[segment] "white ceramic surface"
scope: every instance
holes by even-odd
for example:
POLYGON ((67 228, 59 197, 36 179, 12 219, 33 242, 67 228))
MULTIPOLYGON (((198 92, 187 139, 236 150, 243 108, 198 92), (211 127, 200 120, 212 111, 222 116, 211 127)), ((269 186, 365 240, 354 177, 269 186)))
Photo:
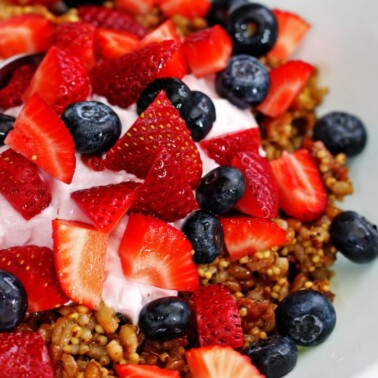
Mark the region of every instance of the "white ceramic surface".
MULTIPOLYGON (((268 0, 261 2, 266 5, 295 12, 301 15, 312 24, 312 28, 295 56, 314 64, 320 68, 321 83, 329 87, 331 91, 319 111, 320 116, 331 110, 344 110, 358 115, 366 124, 369 134, 367 149, 359 156, 349 162, 356 193, 342 204, 343 208, 358 211, 374 223, 378 225, 378 161, 376 153, 378 144, 378 98, 377 94, 378 82, 378 2, 373 0, 268 0)), ((337 325, 335 331, 323 345, 300 352, 297 367, 287 378, 378 378, 378 260, 368 265, 357 265, 348 261, 341 256, 335 266, 336 276, 332 283, 332 288, 336 293, 335 305, 337 313, 337 325)))

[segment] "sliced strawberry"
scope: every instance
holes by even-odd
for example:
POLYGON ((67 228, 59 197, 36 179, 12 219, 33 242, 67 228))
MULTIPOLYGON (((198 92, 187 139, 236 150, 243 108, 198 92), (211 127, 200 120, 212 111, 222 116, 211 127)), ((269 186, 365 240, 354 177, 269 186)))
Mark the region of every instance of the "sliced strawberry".
POLYGON ((119 378, 180 378, 180 374, 178 371, 163 369, 157 366, 149 365, 123 364, 120 364, 115 366, 115 370, 119 378))
POLYGON ((260 374, 256 367, 252 365, 250 359, 246 356, 236 351, 230 347, 212 346, 206 346, 208 347, 193 348, 186 352, 186 357, 192 377, 195 378, 252 378, 266 378, 261 374, 260 374))
POLYGON ((22 377, 26 378, 30 377, 47 378, 53 378, 54 374, 48 350, 42 336, 37 332, 16 332, 12 333, 0 333, 0 360, 1 378, 11 378, 22 377))
POLYGON ((269 74, 271 83, 270 88, 267 95, 261 104, 256 108, 262 113, 271 117, 277 117, 287 110, 295 100, 306 85, 313 71, 313 67, 309 64, 301 61, 289 61, 276 68, 272 69, 269 74))
POLYGON ((93 88, 96 93, 106 97, 111 104, 126 108, 136 101, 141 92, 152 82, 157 78, 160 71, 172 57, 178 46, 176 42, 171 40, 150 44, 136 51, 121 56, 121 57, 99 62, 91 71, 91 76, 93 88))
POLYGON ((197 270, 192 258, 193 250, 190 242, 187 240, 182 232, 165 222, 156 218, 135 213, 132 213, 129 218, 126 230, 122 239, 119 251, 119 255, 122 263, 123 270, 125 275, 130 281, 159 287, 164 289, 168 289, 184 291, 192 291, 198 289, 199 285, 199 280, 197 270))
POLYGON ((55 45, 62 50, 66 51, 71 55, 79 58, 87 69, 92 68, 95 62, 94 45, 94 38, 95 26, 89 23, 81 22, 66 22, 58 24, 56 31, 55 45))
POLYGON ((273 12, 276 17, 278 25, 278 38, 274 46, 267 55, 267 58, 275 60, 277 62, 281 62, 287 60, 294 52, 307 33, 311 25, 305 20, 297 14, 277 9, 274 9, 273 12))
POLYGON ((63 291, 72 301, 83 304, 92 309, 98 308, 101 302, 101 298, 105 274, 105 261, 108 235, 104 232, 100 231, 89 225, 79 222, 61 220, 57 219, 52 220, 55 263, 58 280, 63 291))
POLYGON ((175 161, 173 156, 167 150, 163 149, 156 157, 142 186, 137 192, 135 203, 132 210, 146 214, 153 215, 162 219, 168 222, 172 222, 183 218, 193 211, 198 208, 193 192, 185 176, 175 161))
POLYGON ((175 26, 171 19, 167 20, 161 24, 151 32, 146 35, 140 42, 140 47, 142 47, 147 45, 153 42, 159 42, 165 40, 174 40, 179 42, 180 38, 175 26))
POLYGON ((132 173, 142 178, 146 177, 157 154, 162 148, 166 148, 169 153, 174 156, 174 160, 180 168, 180 172, 194 188, 197 185, 202 175, 202 164, 197 147, 191 138, 190 133, 176 108, 170 103, 163 90, 140 116, 131 127, 118 141, 110 150, 106 156, 105 160, 105 164, 107 168, 115 171, 122 170, 132 173))
POLYGON ((183 51, 187 62, 193 74, 198 77, 202 77, 225 69, 232 53, 232 40, 226 31, 219 25, 212 26, 214 27, 201 30, 186 37, 183 44, 183 51))
POLYGON ((152 8, 155 2, 155 0, 115 0, 114 4, 116 9, 132 14, 137 16, 138 15, 146 13, 152 8))
POLYGON ((201 346, 214 345, 229 346, 237 349, 243 345, 243 331, 241 325, 241 320, 237 306, 228 288, 220 284, 215 285, 203 286, 193 293, 193 303, 196 320, 199 343, 201 346))
POLYGON ((220 136, 209 139, 203 140, 200 142, 200 146, 210 158, 214 160, 220 165, 231 165, 232 159, 237 152, 246 152, 251 151, 257 153, 261 144, 260 135, 260 130, 257 128, 252 128, 246 130, 238 131, 220 135, 220 136))
POLYGON ((292 153, 284 152, 280 158, 271 162, 272 169, 278 185, 279 192, 280 208, 288 215, 303 221, 312 221, 316 219, 324 213, 327 205, 327 197, 322 178, 313 158, 307 150, 302 149, 292 153))
POLYGON ((5 144, 42 168, 56 178, 66 183, 70 183, 74 174, 76 161, 75 154, 75 147, 73 139, 68 129, 55 112, 36 94, 27 102, 14 123, 14 128, 8 134, 5 140, 5 144))
POLYGON ((91 170, 99 172, 104 170, 105 168, 104 162, 101 156, 93 155, 89 155, 81 154, 81 161, 91 170))
POLYGON ((71 197, 95 224, 100 229, 105 232, 110 233, 129 209, 134 201, 135 197, 135 191, 138 184, 131 182, 122 182, 122 183, 103 186, 99 186, 81 190, 71 193, 71 197))
POLYGON ((274 247, 283 246, 287 244, 286 232, 275 223, 267 219, 246 217, 233 217, 231 218, 222 218, 221 223, 223 228, 225 245, 230 256, 231 261, 236 261, 245 256, 252 255, 257 252, 266 250, 274 247))
POLYGON ((209 10, 210 10, 211 4, 210 0, 165 0, 163 1, 159 0, 160 6, 165 16, 170 17, 176 15, 180 15, 185 17, 191 19, 199 17, 205 17, 209 10))
POLYGON ((24 97, 25 101, 29 100, 33 94, 38 93, 46 103, 54 109, 57 113, 61 114, 69 104, 80 101, 86 100, 91 93, 91 89, 90 80, 87 71, 79 59, 56 47, 52 46, 37 69, 30 84, 25 93, 24 97))
POLYGON ((7 58, 17 54, 39 52, 47 51, 53 42, 55 29, 53 23, 49 20, 41 15, 29 14, 23 14, 25 15, 16 16, 0 22, 0 58, 7 58))
POLYGON ((246 187, 244 195, 235 206, 235 208, 244 213, 252 216, 264 218, 274 218, 278 216, 278 210, 279 206, 278 197, 278 190, 276 181, 269 162, 266 157, 261 156, 255 152, 241 152, 236 154, 232 160, 232 165, 240 170, 244 175, 246 182, 246 187))
POLYGON ((22 283, 26 290, 28 298, 28 312, 38 312, 53 309, 68 302, 68 298, 63 293, 57 280, 54 265, 54 258, 53 251, 48 248, 31 245, 29 246, 14 247, 2 250, 0 250, 0 269, 10 272, 18 278, 22 283))

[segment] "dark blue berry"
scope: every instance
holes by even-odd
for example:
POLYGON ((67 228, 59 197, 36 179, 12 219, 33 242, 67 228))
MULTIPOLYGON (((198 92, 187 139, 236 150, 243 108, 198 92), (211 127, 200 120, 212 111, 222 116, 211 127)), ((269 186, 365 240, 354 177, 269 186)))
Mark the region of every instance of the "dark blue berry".
POLYGON ((346 257, 352 261, 358 263, 366 263, 375 259, 378 255, 378 233, 377 226, 371 223, 359 214, 353 211, 344 211, 337 215, 332 221, 330 228, 330 235, 331 241, 338 250, 346 257))
POLYGON ((353 115, 343 112, 331 112, 318 120, 315 125, 313 133, 313 139, 322 141, 331 153, 335 155, 339 153, 343 153, 349 157, 359 154, 365 147, 367 140, 367 133, 364 125, 360 119, 353 115))
POLYGON ((64 4, 65 3, 67 7, 72 8, 77 8, 78 6, 87 5, 97 5, 99 6, 103 4, 105 0, 64 0, 64 4))
POLYGON ((25 315, 28 304, 27 298, 27 294, 21 282, 12 274, 6 271, 0 270, 0 332, 12 331, 23 319, 25 315))
POLYGON ((194 250, 193 261, 197 264, 208 264, 215 260, 220 254, 222 250, 224 241, 223 236, 223 230, 219 221, 215 216, 204 211, 199 210, 191 214, 186 220, 183 226, 182 230, 192 245, 194 250))
POLYGON ((236 1, 234 0, 214 0, 211 2, 211 6, 209 11, 206 16, 209 25, 214 25, 218 24, 226 28, 227 26, 229 9, 231 5, 236 1))
POLYGON ((196 198, 200 208, 214 214, 223 214, 230 210, 242 197, 245 191, 245 179, 243 174, 239 169, 228 166, 220 166, 211 171, 202 178, 196 192, 196 198))
POLYGON ((14 121, 15 123, 15 118, 11 116, 3 114, 0 114, 0 146, 4 144, 4 141, 9 131, 13 129, 14 121))
POLYGON ((298 351, 296 344, 290 338, 278 335, 273 335, 251 344, 243 353, 248 356, 261 373, 265 375, 266 378, 279 378, 284 376, 294 369, 297 361, 298 351))
POLYGON ((109 150, 115 143, 118 139, 121 133, 121 122, 117 114, 107 105, 96 101, 88 101, 84 102, 79 102, 69 105, 65 110, 62 116, 62 119, 72 135, 75 143, 76 151, 83 154, 94 155, 103 153, 109 150))
POLYGON ((167 340, 179 337, 183 335, 188 331, 192 324, 193 315, 190 307, 183 299, 176 297, 162 297, 164 298, 157 299, 149 303, 143 307, 139 316, 139 320, 138 324, 141 330, 149 339, 156 340, 167 340))
POLYGON ((189 110, 185 119, 187 126, 191 133, 192 139, 197 142, 203 139, 210 131, 216 119, 216 110, 214 105, 211 99, 205 94, 199 91, 192 91, 190 97, 190 106, 189 110))
POLYGON ((336 314, 333 306, 329 299, 323 294, 317 291, 311 290, 302 290, 290 294, 281 301, 276 309, 276 325, 278 333, 284 336, 290 337, 296 344, 304 346, 314 346, 323 342, 332 332, 336 323, 336 314))
POLYGON ((225 70, 220 72, 216 78, 216 90, 220 96, 228 99, 233 104, 242 109, 245 109, 257 105, 263 101, 267 94, 270 86, 270 80, 268 72, 264 65, 256 58, 246 55, 236 55, 231 58, 225 70))

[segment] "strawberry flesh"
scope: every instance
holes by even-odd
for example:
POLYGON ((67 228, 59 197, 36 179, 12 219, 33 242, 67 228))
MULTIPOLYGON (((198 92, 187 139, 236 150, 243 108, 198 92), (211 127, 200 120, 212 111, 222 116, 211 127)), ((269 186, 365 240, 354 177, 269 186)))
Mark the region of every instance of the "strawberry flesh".
POLYGON ((211 2, 208 0, 165 0, 163 1, 159 0, 160 6, 162 11, 166 17, 171 17, 176 15, 180 15, 185 17, 191 19, 199 17, 205 17, 209 10, 211 6, 211 2))
POLYGON ((119 378, 180 378, 180 374, 178 371, 165 369, 156 366, 136 364, 120 364, 115 366, 115 370, 119 378))

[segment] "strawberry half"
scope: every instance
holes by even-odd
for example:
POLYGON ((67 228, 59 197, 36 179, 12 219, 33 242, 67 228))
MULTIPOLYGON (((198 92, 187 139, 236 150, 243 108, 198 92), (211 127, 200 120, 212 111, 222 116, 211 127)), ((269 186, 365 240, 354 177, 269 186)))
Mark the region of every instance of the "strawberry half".
POLYGON ((110 233, 129 209, 134 201, 135 197, 135 190, 138 184, 131 182, 122 182, 122 183, 103 186, 99 186, 81 190, 71 193, 71 197, 86 214, 95 224, 100 229, 105 232, 110 233))
POLYGON ((264 218, 274 218, 278 216, 279 203, 278 200, 278 191, 277 184, 270 165, 269 161, 255 152, 241 152, 236 154, 232 160, 232 166, 238 168, 244 175, 246 182, 246 187, 244 195, 235 206, 235 208, 244 213, 252 216, 264 218))
POLYGON ((191 186, 195 187, 198 183, 202 174, 202 162, 197 148, 191 137, 190 132, 187 128, 177 109, 170 103, 163 90, 122 137, 117 142, 110 150, 105 158, 105 165, 107 168, 115 171, 122 170, 132 173, 141 178, 146 177, 158 153, 163 147, 174 157, 173 159, 177 166, 181 167, 180 172, 191 186))
POLYGON ((274 247, 283 246, 287 244, 286 232, 275 223, 267 219, 260 218, 240 217, 234 217, 230 218, 222 218, 221 223, 223 228, 225 245, 230 257, 231 261, 237 261, 244 256, 251 255, 259 251, 263 251, 274 247))
POLYGON ((307 63, 300 61, 289 61, 271 70, 269 74, 271 83, 268 93, 262 103, 257 106, 257 110, 266 115, 272 117, 277 117, 286 111, 295 100, 306 85, 313 71, 313 66, 307 63))
POLYGON ((192 258, 193 250, 190 242, 187 240, 182 232, 165 222, 153 217, 134 213, 129 216, 128 224, 120 245, 119 254, 125 276, 133 282, 160 287, 160 288, 184 291, 192 291, 198 289, 199 285, 199 280, 197 270, 192 258))
POLYGON ((148 365, 126 364, 120 364, 115 366, 116 372, 119 378, 180 378, 180 373, 177 371, 164 369, 157 366, 148 365))
POLYGON ((79 222, 61 220, 57 219, 52 220, 55 263, 58 280, 63 291, 71 300, 77 303, 83 304, 91 309, 96 309, 100 306, 105 272, 105 261, 108 235, 104 232, 100 231, 89 225, 79 222))
POLYGON ((48 350, 42 336, 37 332, 16 332, 12 333, 0 333, 0 360, 1 378, 11 378, 22 377, 26 378, 30 377, 47 378, 53 378, 54 374, 48 350))
POLYGON ((280 158, 271 162, 272 169, 278 185, 279 193, 280 208, 287 214, 302 221, 312 221, 318 218, 325 212, 327 204, 327 196, 323 181, 318 168, 313 158, 307 150, 302 149, 292 153, 283 152, 280 158))
POLYGON ((30 219, 40 213, 49 206, 51 199, 51 194, 49 189, 45 182, 40 177, 38 171, 37 166, 19 154, 9 149, 0 154, 0 192, 7 200, 26 220, 30 219))
POLYGON ((25 288, 28 298, 28 312, 38 312, 53 309, 68 302, 68 298, 63 293, 59 286, 55 272, 54 263, 54 256, 52 251, 48 248, 31 245, 31 246, 12 247, 4 250, 0 250, 0 269, 10 272, 20 280, 25 288))
POLYGON ((199 17, 205 17, 209 10, 210 10, 211 4, 210 0, 159 0, 160 7, 166 17, 171 17, 176 15, 180 15, 185 17, 191 19, 199 17))
POLYGON ((29 160, 36 164, 56 178, 66 183, 70 183, 74 174, 76 161, 75 154, 75 147, 73 139, 69 131, 63 122, 53 110, 36 94, 26 103, 14 124, 13 130, 9 132, 5 140, 6 144, 29 160))
POLYGON ((146 13, 152 8, 156 1, 157 0, 115 0, 114 5, 117 10, 123 11, 130 14, 137 15, 135 16, 146 13))
POLYGON ((85 68, 79 58, 72 56, 68 53, 52 45, 37 69, 30 84, 25 93, 24 100, 27 101, 37 92, 44 101, 58 113, 61 114, 69 104, 81 101, 85 101, 91 93, 91 87, 89 77, 85 68))

